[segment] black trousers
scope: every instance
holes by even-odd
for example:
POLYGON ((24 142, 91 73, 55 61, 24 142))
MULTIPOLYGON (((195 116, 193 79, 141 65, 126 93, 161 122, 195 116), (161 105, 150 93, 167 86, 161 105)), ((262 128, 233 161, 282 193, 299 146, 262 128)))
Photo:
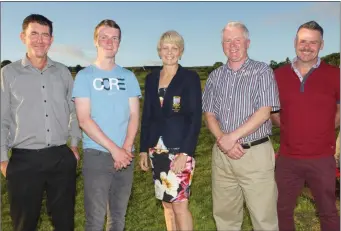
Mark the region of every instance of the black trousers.
POLYGON ((77 161, 71 149, 66 145, 37 150, 19 149, 12 149, 12 154, 7 169, 7 183, 10 207, 10 214, 12 219, 14 231, 33 231, 37 230, 37 225, 40 215, 41 206, 44 192, 46 189, 47 199, 47 210, 52 219, 52 223, 55 231, 70 231, 74 230, 74 213, 76 182, 76 173, 77 161))

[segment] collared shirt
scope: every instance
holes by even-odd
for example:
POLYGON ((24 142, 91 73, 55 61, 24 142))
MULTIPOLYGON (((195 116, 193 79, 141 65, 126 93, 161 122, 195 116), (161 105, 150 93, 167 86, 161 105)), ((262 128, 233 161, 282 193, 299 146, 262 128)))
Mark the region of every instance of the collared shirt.
MULTIPOLYGON (((209 76, 203 94, 203 111, 214 113, 219 123, 221 129, 224 133, 228 133, 232 132, 242 125, 261 107, 271 106, 273 111, 277 111, 280 107, 278 90, 276 82, 274 78, 273 70, 265 63, 257 61, 248 58, 238 71, 234 71, 225 64, 212 72, 209 76)), ((263 124, 253 133, 241 139, 242 142, 250 142, 271 135, 272 129, 272 124, 270 119, 263 124)))
POLYGON ((71 137, 71 145, 76 146, 81 137, 81 133, 76 116, 74 104, 71 99, 73 84, 73 79, 70 72, 65 65, 55 62, 48 58, 47 64, 42 71, 32 66, 31 62, 26 57, 21 60, 17 61, 5 66, 1 70, 1 161, 7 161, 8 157, 7 153, 10 148, 35 149, 39 149, 66 144, 69 136, 71 137))
POLYGON ((320 66, 321 60, 318 56, 318 59, 316 64, 312 66, 311 70, 304 76, 301 75, 301 74, 296 67, 295 64, 297 60, 297 57, 296 57, 292 60, 291 65, 291 66, 294 71, 302 83, 306 77, 310 75, 312 71, 320 66))

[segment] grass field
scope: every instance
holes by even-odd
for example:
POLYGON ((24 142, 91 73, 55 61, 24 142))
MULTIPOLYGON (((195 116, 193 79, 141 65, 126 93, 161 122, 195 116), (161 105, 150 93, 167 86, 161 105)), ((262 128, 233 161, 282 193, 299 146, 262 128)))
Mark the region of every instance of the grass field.
MULTIPOLYGON (((205 126, 203 121, 196 153, 196 167, 192 185, 192 193, 190 201, 190 209, 193 215, 194 223, 194 229, 203 231, 216 230, 212 214, 211 181, 211 150, 214 140, 209 131, 205 126)), ((163 214, 162 205, 154 196, 154 190, 151 172, 142 172, 138 164, 138 155, 136 155, 136 159, 133 188, 128 207, 126 218, 126 230, 136 231, 137 230, 154 231, 166 229, 163 214)), ((295 215, 296 226, 298 231, 315 231, 319 230, 319 222, 314 203, 312 199, 303 195, 298 200, 295 215)), ((77 190, 75 213, 75 230, 82 231, 85 223, 83 203, 83 181, 81 173, 82 162, 80 162, 78 167, 77 190)), ((1 203, 1 230, 6 231, 12 231, 11 220, 9 214, 8 196, 6 186, 6 180, 1 175, 1 194, 2 198, 1 203)), ((39 223, 39 230, 44 231, 48 231, 53 230, 49 219, 46 213, 45 200, 42 205, 42 214, 39 223)), ((247 231, 252 230, 251 222, 246 208, 244 217, 243 230, 247 231)), ((274 127, 272 140, 276 152, 279 146, 279 130, 274 127)), ((145 74, 137 76, 140 82, 141 89, 144 94, 144 87, 143 78, 145 74)), ((205 83, 205 77, 202 77, 202 87, 205 83)), ((139 149, 139 143, 136 141, 136 148, 139 149)), ((337 204, 338 210, 340 206, 338 199, 337 204)), ((139 141, 139 133, 136 140, 139 141)))

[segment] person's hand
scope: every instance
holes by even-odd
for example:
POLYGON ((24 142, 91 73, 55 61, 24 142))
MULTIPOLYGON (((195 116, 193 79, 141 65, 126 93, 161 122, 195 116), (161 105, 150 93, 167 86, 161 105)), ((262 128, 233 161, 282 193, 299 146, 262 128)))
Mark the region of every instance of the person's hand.
POLYGON ((189 156, 182 154, 184 153, 179 153, 181 154, 176 155, 176 157, 175 157, 171 166, 171 170, 176 174, 178 174, 182 172, 185 168, 186 167, 187 157, 189 156))
POLYGON ((230 134, 225 134, 221 136, 217 139, 217 144, 220 149, 224 152, 226 152, 230 150, 236 144, 238 140, 238 136, 237 138, 233 133, 228 133, 230 134))
POLYGON ((2 161, 1 164, 1 171, 4 177, 6 177, 8 162, 9 161, 2 161))
POLYGON ((118 148, 110 152, 114 160, 114 168, 117 170, 121 170, 119 169, 126 168, 131 162, 133 157, 134 157, 132 153, 125 150, 126 149, 120 148, 118 148))
POLYGON ((71 146, 70 148, 72 151, 77 161, 77 164, 80 159, 79 150, 78 152, 78 147, 76 146, 71 146))
POLYGON ((245 153, 245 151, 241 145, 240 143, 236 143, 233 147, 233 148, 226 152, 225 154, 232 159, 237 160, 241 158, 245 153))
POLYGON ((141 152, 140 155, 140 166, 143 171, 147 171, 149 170, 148 159, 148 154, 145 152, 141 152))
MULTIPOLYGON (((132 152, 132 147, 134 146, 126 143, 124 143, 122 147, 122 149, 126 150, 125 151, 129 153, 134 157, 133 153, 132 152)), ((114 165, 115 169, 122 169, 121 165, 117 164, 117 162, 115 162, 114 165)))
POLYGON ((122 148, 126 150, 128 152, 132 152, 132 146, 134 145, 126 144, 127 143, 123 144, 122 148))

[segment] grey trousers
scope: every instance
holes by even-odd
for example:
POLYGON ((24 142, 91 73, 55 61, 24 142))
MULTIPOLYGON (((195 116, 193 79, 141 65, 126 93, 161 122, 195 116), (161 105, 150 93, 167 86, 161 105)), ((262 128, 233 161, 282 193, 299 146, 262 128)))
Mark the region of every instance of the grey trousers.
POLYGON ((85 231, 102 231, 104 227, 105 215, 107 215, 106 231, 123 231, 125 224, 125 217, 128 203, 131 192, 133 177, 134 161, 125 169, 117 172, 114 168, 114 162, 110 153, 100 151, 93 149, 84 149, 83 169, 84 187, 84 203, 86 223, 85 226, 85 231))

